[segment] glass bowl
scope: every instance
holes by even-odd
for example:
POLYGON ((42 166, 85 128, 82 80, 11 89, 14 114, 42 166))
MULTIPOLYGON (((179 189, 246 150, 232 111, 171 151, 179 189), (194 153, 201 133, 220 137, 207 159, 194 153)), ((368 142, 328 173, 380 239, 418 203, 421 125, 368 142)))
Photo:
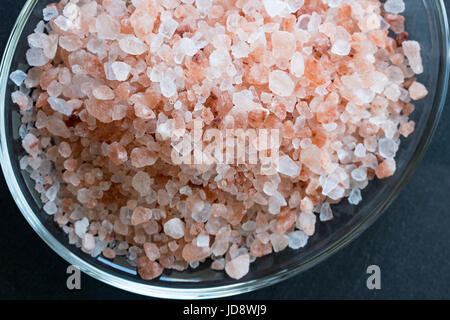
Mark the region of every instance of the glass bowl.
POLYGON ((144 281, 136 274, 136 270, 120 259, 110 261, 101 257, 93 258, 74 246, 69 245, 67 236, 42 209, 42 205, 35 193, 30 178, 20 170, 19 163, 20 156, 24 153, 19 135, 20 116, 17 107, 11 103, 11 92, 15 90, 15 86, 8 78, 11 72, 24 66, 27 43, 26 36, 30 34, 42 16, 42 8, 55 0, 28 0, 20 14, 5 50, 1 66, 1 98, 0 102, 1 162, 5 178, 13 197, 22 213, 29 223, 45 242, 57 253, 71 264, 77 266, 84 272, 105 283, 136 293, 156 297, 186 299, 197 299, 223 297, 251 291, 282 281, 308 269, 331 255, 360 234, 374 222, 396 197, 419 163, 434 132, 444 105, 448 86, 449 64, 449 41, 447 17, 443 0, 406 0, 407 9, 405 13, 407 30, 412 38, 421 42, 425 71, 418 79, 429 89, 429 95, 418 103, 411 118, 417 123, 415 132, 408 139, 404 139, 396 158, 398 169, 393 177, 383 180, 373 180, 363 192, 363 201, 357 206, 351 206, 346 200, 332 208, 336 218, 329 222, 317 224, 316 234, 310 238, 307 247, 295 251, 290 249, 258 259, 251 265, 250 272, 243 279, 236 281, 229 278, 222 272, 212 271, 206 263, 195 269, 190 269, 182 272, 166 271, 158 280, 144 281))

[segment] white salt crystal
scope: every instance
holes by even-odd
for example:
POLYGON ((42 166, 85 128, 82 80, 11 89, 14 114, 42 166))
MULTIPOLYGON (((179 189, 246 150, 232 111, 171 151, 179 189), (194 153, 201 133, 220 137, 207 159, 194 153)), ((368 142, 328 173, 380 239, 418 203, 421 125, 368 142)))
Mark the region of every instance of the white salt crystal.
POLYGON ((26 57, 27 61, 30 66, 35 66, 39 67, 43 66, 49 62, 49 60, 46 56, 45 57, 44 50, 40 48, 30 48, 26 53, 26 57))
POLYGON ((69 104, 63 99, 52 97, 51 97, 47 99, 52 109, 58 112, 67 116, 69 116, 71 115, 73 111, 73 107, 69 104))
POLYGON ((278 0, 263 0, 264 7, 269 16, 273 18, 274 17, 281 14, 287 7, 286 3, 282 1, 278 0))
POLYGON ((209 235, 202 234, 198 236, 197 235, 196 243, 197 247, 205 247, 205 248, 209 247, 210 240, 209 235))
POLYGON ((27 76, 28 75, 24 72, 20 70, 16 70, 10 74, 10 79, 18 86, 19 86, 23 83, 27 76))
POLYGON ((111 67, 117 81, 125 81, 127 80, 131 70, 131 66, 126 63, 122 62, 116 62, 112 63, 111 67))
POLYGON ((173 238, 174 239, 179 239, 183 237, 185 232, 185 225, 183 221, 182 221, 178 218, 173 218, 165 223, 164 226, 164 230, 165 234, 173 238))
POLYGON ((238 59, 248 57, 248 56, 251 51, 249 45, 242 41, 239 41, 231 47, 232 53, 234 57, 238 59))
POLYGON ((212 4, 212 0, 195 0, 196 7, 200 10, 203 11, 207 10, 211 5, 212 4))
POLYGON ((365 157, 366 153, 366 149, 362 143, 358 143, 355 148, 354 155, 355 153, 355 156, 360 158, 365 157))
POLYGON ((273 70, 269 75, 269 87, 271 91, 277 95, 284 97, 290 96, 293 94, 295 86, 294 82, 293 82, 288 73, 285 72, 280 70, 273 70))
POLYGON ((51 186, 50 188, 46 190, 45 194, 49 200, 50 201, 54 201, 56 198, 59 188, 59 186, 55 184, 56 185, 51 186))
POLYGON ((332 210, 329 203, 327 202, 325 202, 321 205, 319 217, 320 221, 324 222, 327 221, 332 220, 333 218, 332 210))
POLYGON ((54 215, 57 211, 57 207, 54 202, 47 202, 44 206, 43 208, 45 212, 49 215, 54 215))
POLYGON ((225 69, 231 62, 231 58, 227 50, 223 49, 224 48, 219 48, 212 52, 209 58, 211 66, 211 67, 221 69, 225 69))
POLYGON ((280 158, 278 165, 277 171, 282 174, 292 177, 295 177, 299 175, 300 171, 300 169, 296 162, 293 161, 289 156, 285 155, 280 158))
POLYGON ((43 18, 45 21, 49 21, 54 18, 56 18, 59 14, 58 9, 55 7, 57 6, 49 6, 51 7, 44 8, 43 11, 43 18))
POLYGON ((73 22, 69 19, 61 15, 60 15, 53 21, 57 27, 58 26, 62 31, 68 31, 72 26, 73 28, 73 22))
POLYGON ((356 181, 361 182, 366 180, 367 178, 367 168, 362 166, 353 170, 351 173, 352 178, 356 181))
POLYGON ((179 50, 185 55, 190 56, 194 56, 198 51, 198 49, 195 43, 192 39, 188 38, 181 38, 178 44, 179 46, 179 50))
POLYGON ((178 22, 172 19, 170 19, 162 22, 159 28, 159 33, 161 34, 168 39, 172 38, 173 35, 178 27, 178 22))
POLYGON ((235 279, 239 279, 243 277, 248 273, 249 269, 250 262, 250 258, 248 254, 243 254, 226 263, 225 270, 228 275, 232 278, 235 279))
POLYGON ((362 200, 361 192, 360 189, 354 188, 356 189, 352 189, 348 198, 349 203, 354 205, 358 205, 362 200))
POLYGON ((337 55, 343 56, 347 56, 350 52, 351 50, 351 46, 349 42, 345 40, 339 39, 334 43, 332 47, 331 52, 337 55))
POLYGON ((379 153, 382 157, 387 158, 394 158, 397 152, 399 147, 397 143, 393 140, 388 138, 380 138, 378 142, 379 153))
POLYGON ((388 12, 392 13, 397 14, 401 13, 405 11, 405 2, 404 4, 403 0, 387 0, 385 4, 384 5, 384 9, 388 12))
POLYGON ((297 230, 292 232, 288 234, 288 239, 289 237, 288 244, 289 248, 294 249, 299 249, 305 246, 306 246, 309 237, 308 236, 305 232, 297 230))
POLYGON ((290 65, 290 73, 299 78, 303 76, 305 69, 304 57, 303 56, 300 52, 295 52, 291 60, 290 65))
POLYGON ((89 226, 89 221, 85 216, 83 219, 75 222, 74 227, 75 234, 80 238, 83 238, 87 231, 89 226))

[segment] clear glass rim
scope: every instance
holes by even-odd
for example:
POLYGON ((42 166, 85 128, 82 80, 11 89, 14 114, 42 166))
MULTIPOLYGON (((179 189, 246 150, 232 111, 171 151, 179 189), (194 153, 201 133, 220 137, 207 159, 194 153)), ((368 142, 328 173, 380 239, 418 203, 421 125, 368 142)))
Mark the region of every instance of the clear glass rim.
POLYGON ((252 291, 274 284, 294 276, 308 269, 327 258, 353 240, 372 224, 387 208, 397 196, 419 164, 430 142, 439 121, 446 99, 448 87, 450 67, 449 44, 449 29, 444 0, 436 0, 435 5, 439 13, 439 23, 442 42, 440 44, 441 48, 440 71, 437 90, 432 113, 427 123, 423 134, 403 176, 390 195, 386 198, 365 218, 337 241, 317 253, 307 260, 291 268, 281 270, 273 274, 248 281, 240 282, 231 285, 196 288, 173 288, 135 282, 111 274, 94 266, 68 249, 55 238, 44 226, 32 210, 20 188, 15 176, 10 156, 8 143, 6 135, 5 112, 6 90, 11 66, 17 45, 25 25, 35 6, 39 0, 27 0, 14 26, 4 52, 0 68, 0 131, 1 135, 0 160, 4 176, 10 191, 19 209, 25 218, 35 231, 55 252, 72 265, 76 265, 85 273, 103 282, 124 290, 143 295, 162 298, 187 299, 199 299, 224 297, 252 291))

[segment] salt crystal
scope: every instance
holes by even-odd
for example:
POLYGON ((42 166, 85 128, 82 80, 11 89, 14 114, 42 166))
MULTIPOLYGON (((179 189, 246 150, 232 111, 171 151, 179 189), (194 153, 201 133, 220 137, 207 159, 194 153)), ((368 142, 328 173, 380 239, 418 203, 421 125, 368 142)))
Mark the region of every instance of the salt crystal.
POLYGON ((272 71, 269 75, 269 87, 272 92, 280 96, 285 97, 292 95, 295 85, 288 73, 285 72, 280 70, 274 70, 276 71, 272 71))
POLYGON ((63 99, 52 97, 51 97, 47 99, 52 109, 58 112, 67 116, 69 116, 71 115, 73 111, 73 107, 69 104, 63 99))
POLYGON ((351 172, 351 174, 352 178, 356 181, 361 182, 366 180, 367 178, 367 168, 366 168, 362 166, 355 169, 351 172))
POLYGON ((299 52, 295 52, 291 60, 290 65, 290 73, 294 75, 295 77, 299 78, 303 76, 305 69, 305 64, 303 55, 299 52))
POLYGON ((404 4, 403 0, 387 0, 384 5, 384 8, 387 12, 397 14, 401 13, 405 11, 405 2, 404 4))
POLYGON ((39 67, 43 66, 49 62, 49 60, 44 54, 44 50, 40 48, 30 48, 26 53, 26 57, 27 61, 30 66, 35 66, 39 67))
POLYGON ((27 76, 28 75, 24 72, 20 70, 16 70, 10 74, 10 78, 14 83, 15 85, 19 86, 23 83, 27 76))
POLYGON ((269 16, 273 18, 274 17, 282 14, 282 13, 286 8, 287 7, 286 3, 280 0, 263 0, 264 7, 269 16))
POLYGON ((247 274, 249 270, 250 258, 248 254, 243 254, 245 255, 241 255, 226 263, 225 270, 228 275, 232 278, 237 280, 242 278, 243 277, 247 274))
POLYGON ((132 180, 132 184, 133 188, 137 191, 143 196, 149 194, 151 189, 150 184, 151 186, 151 181, 150 177, 147 172, 141 171, 137 173, 136 173, 132 180))
POLYGON ((169 236, 175 239, 179 239, 183 237, 185 232, 185 227, 184 222, 183 222, 178 218, 173 218, 165 223, 164 226, 164 232, 169 236))
POLYGON ((414 81, 409 88, 409 94, 412 100, 419 100, 423 98, 428 95, 428 91, 424 85, 416 81, 414 81))
POLYGON ((75 222, 74 225, 74 230, 76 234, 79 238, 83 238, 87 231, 89 226, 89 221, 85 216, 83 219, 75 222))
POLYGON ((300 169, 296 162, 293 161, 289 156, 285 155, 280 158, 277 171, 282 174, 292 177, 296 177, 300 174, 300 169))
POLYGON ((171 19, 163 21, 160 25, 159 32, 159 33, 163 35, 164 37, 168 39, 172 38, 173 35, 178 27, 178 22, 172 19, 171 19))
POLYGON ((197 235, 196 245, 199 247, 209 247, 210 239, 208 235, 202 234, 198 236, 197 235))
POLYGON ((54 202, 47 202, 44 206, 43 208, 45 212, 49 215, 54 215, 57 211, 57 207, 54 202))
POLYGON ((387 158, 394 158, 398 150, 398 144, 394 141, 392 139, 386 138, 380 138, 378 142, 379 153, 382 157, 387 158))
POLYGON ((231 47, 232 53, 232 54, 236 59, 249 57, 248 56, 251 51, 250 47, 244 42, 242 41, 240 41, 236 43, 231 47))
POLYGON ((403 51, 406 56, 413 71, 417 74, 422 74, 423 72, 423 67, 421 55, 421 51, 420 44, 416 41, 411 40, 407 40, 402 43, 402 45, 403 51))
POLYGON ((116 62, 112 63, 111 67, 117 81, 125 81, 127 80, 131 70, 131 66, 126 63, 122 62, 116 62))
POLYGON ((289 237, 288 244, 289 248, 296 250, 297 249, 303 248, 307 244, 308 240, 308 236, 305 232, 301 231, 293 231, 288 234, 288 239, 289 237))
POLYGON ((332 210, 329 203, 328 202, 324 202, 321 206, 320 211, 320 216, 319 214, 320 221, 328 221, 333 219, 333 217, 332 210))
POLYGON ((43 9, 43 18, 45 21, 49 21, 53 19, 54 18, 56 18, 59 14, 58 10, 56 6, 51 6, 43 9))
POLYGON ((360 189, 354 188, 356 189, 352 189, 348 198, 349 203, 353 205, 358 205, 362 200, 361 192, 360 189))
POLYGON ((130 35, 127 36, 119 40, 119 45, 122 50, 127 53, 133 55, 140 55, 146 52, 148 49, 147 45, 139 39, 134 36, 130 35))

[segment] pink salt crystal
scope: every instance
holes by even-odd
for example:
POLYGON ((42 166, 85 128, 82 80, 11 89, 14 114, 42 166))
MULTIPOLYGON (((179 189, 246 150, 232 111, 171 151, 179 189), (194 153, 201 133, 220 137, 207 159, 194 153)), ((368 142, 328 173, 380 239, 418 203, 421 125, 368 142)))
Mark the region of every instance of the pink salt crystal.
POLYGON ((375 173, 378 179, 383 179, 391 176, 395 173, 396 167, 396 163, 394 159, 388 158, 387 158, 379 165, 375 171, 375 173))
POLYGON ((135 225, 140 225, 147 222, 151 219, 151 209, 146 208, 141 206, 139 206, 135 208, 131 217, 131 224, 137 226, 135 225))
POLYGON ((99 39, 109 40, 113 40, 117 39, 120 33, 120 26, 119 22, 107 14, 103 13, 98 16, 96 20, 96 28, 98 35, 99 39))
POLYGON ((316 217, 314 214, 310 213, 306 213, 302 212, 299 216, 296 224, 297 228, 301 230, 307 234, 308 236, 312 236, 314 234, 315 230, 316 217))
POLYGON ((33 134, 29 133, 23 138, 22 145, 26 152, 30 154, 30 155, 37 156, 37 155, 39 151, 39 141, 33 134))
POLYGON ((128 35, 123 38, 119 40, 119 45, 122 50, 126 53, 132 55, 140 55, 146 52, 148 49, 147 45, 144 42, 132 35, 128 35))
POLYGON ((291 78, 290 77, 286 72, 280 70, 276 70, 269 73, 269 87, 272 92, 280 96, 285 97, 292 95, 295 85, 291 78))
POLYGON ((299 78, 303 76, 305 68, 305 63, 304 58, 302 54, 298 52, 295 52, 291 60, 290 65, 290 73, 296 77, 299 78))
POLYGON ((128 160, 128 155, 126 150, 121 144, 117 142, 114 142, 108 146, 108 156, 115 165, 120 165, 124 163, 128 160))
POLYGON ((109 123, 113 121, 112 117, 113 111, 113 103, 110 101, 104 101, 92 99, 90 99, 85 101, 86 109, 89 113, 91 115, 100 121, 104 123, 109 123))
POLYGON ((407 137, 413 133, 415 128, 415 124, 413 121, 409 121, 409 122, 402 124, 399 129, 399 132, 402 136, 407 137))
POLYGON ((411 40, 407 40, 402 43, 403 51, 405 55, 408 59, 410 65, 415 74, 419 74, 423 73, 423 69, 422 60, 420 52, 421 52, 420 45, 417 41, 411 40))
POLYGON ((114 91, 110 88, 108 86, 102 85, 103 86, 96 87, 92 92, 95 98, 99 100, 113 100, 115 97, 114 91))
POLYGON ((67 158, 71 155, 72 151, 70 145, 66 142, 62 141, 64 142, 61 142, 58 148, 58 150, 60 154, 63 158, 67 158))
POLYGON ((142 168, 147 166, 151 166, 155 164, 158 158, 155 153, 146 148, 136 148, 132 150, 131 155, 131 162, 134 167, 138 168, 142 168))
POLYGON ((270 242, 273 248, 274 252, 279 252, 285 249, 288 245, 289 239, 285 234, 274 233, 270 235, 270 242))
POLYGON ((146 244, 145 242, 143 246, 145 254, 150 261, 155 261, 160 258, 160 251, 157 245, 153 243, 147 242, 146 244))
POLYGON ((147 36, 152 34, 153 29, 156 18, 158 14, 161 9, 157 2, 153 0, 141 0, 133 13, 130 18, 131 27, 132 26, 137 37, 143 39, 147 36))
POLYGON ((159 263, 152 261, 151 261, 145 256, 141 256, 138 260, 138 264, 137 266, 138 272, 142 279, 146 280, 150 280, 159 277, 162 273, 164 269, 163 268, 159 263))
POLYGON ((428 91, 424 85, 416 81, 414 81, 409 88, 409 93, 410 97, 414 100, 419 100, 423 98, 428 95, 428 91))
POLYGON ((293 34, 285 31, 277 31, 272 33, 271 37, 272 47, 273 56, 277 59, 284 59, 288 60, 293 56, 296 51, 296 40, 293 34))
POLYGON ((149 194, 151 189, 150 184, 151 186, 151 181, 150 177, 147 172, 141 171, 140 170, 132 179, 132 184, 133 188, 137 191, 143 196, 149 194))
POLYGON ((219 270, 217 271, 224 270, 225 266, 225 260, 223 259, 217 259, 212 262, 211 267, 214 270, 219 270))
POLYGON ((120 235, 124 235, 124 236, 128 235, 129 230, 127 225, 123 224, 120 220, 121 219, 116 219, 114 225, 114 232, 120 235))
POLYGON ((86 233, 83 238, 82 241, 82 245, 85 250, 90 251, 94 249, 95 247, 95 240, 93 235, 89 233, 86 233))
POLYGON ((33 105, 31 100, 30 97, 23 93, 19 91, 16 91, 12 93, 12 101, 19 106, 21 110, 29 110, 33 105))
POLYGON ((239 256, 232 260, 226 263, 225 270, 228 275, 232 278, 237 280, 240 279, 246 275, 249 271, 250 258, 248 254, 244 254, 239 256))
POLYGON ((313 173, 320 174, 322 170, 321 167, 321 149, 314 145, 312 145, 307 148, 303 149, 301 152, 301 162, 309 168, 313 173))
POLYGON ((211 255, 211 251, 210 249, 205 247, 201 248, 191 243, 187 243, 184 247, 182 251, 182 255, 185 261, 189 263, 203 260, 211 255))
POLYGON ((102 252, 103 256, 108 259, 114 259, 116 256, 116 254, 114 250, 110 248, 105 248, 102 252))
POLYGON ((70 131, 67 127, 65 123, 65 122, 58 118, 54 117, 49 117, 48 119, 46 128, 51 134, 55 136, 59 136, 64 138, 68 138, 72 135, 70 131))

